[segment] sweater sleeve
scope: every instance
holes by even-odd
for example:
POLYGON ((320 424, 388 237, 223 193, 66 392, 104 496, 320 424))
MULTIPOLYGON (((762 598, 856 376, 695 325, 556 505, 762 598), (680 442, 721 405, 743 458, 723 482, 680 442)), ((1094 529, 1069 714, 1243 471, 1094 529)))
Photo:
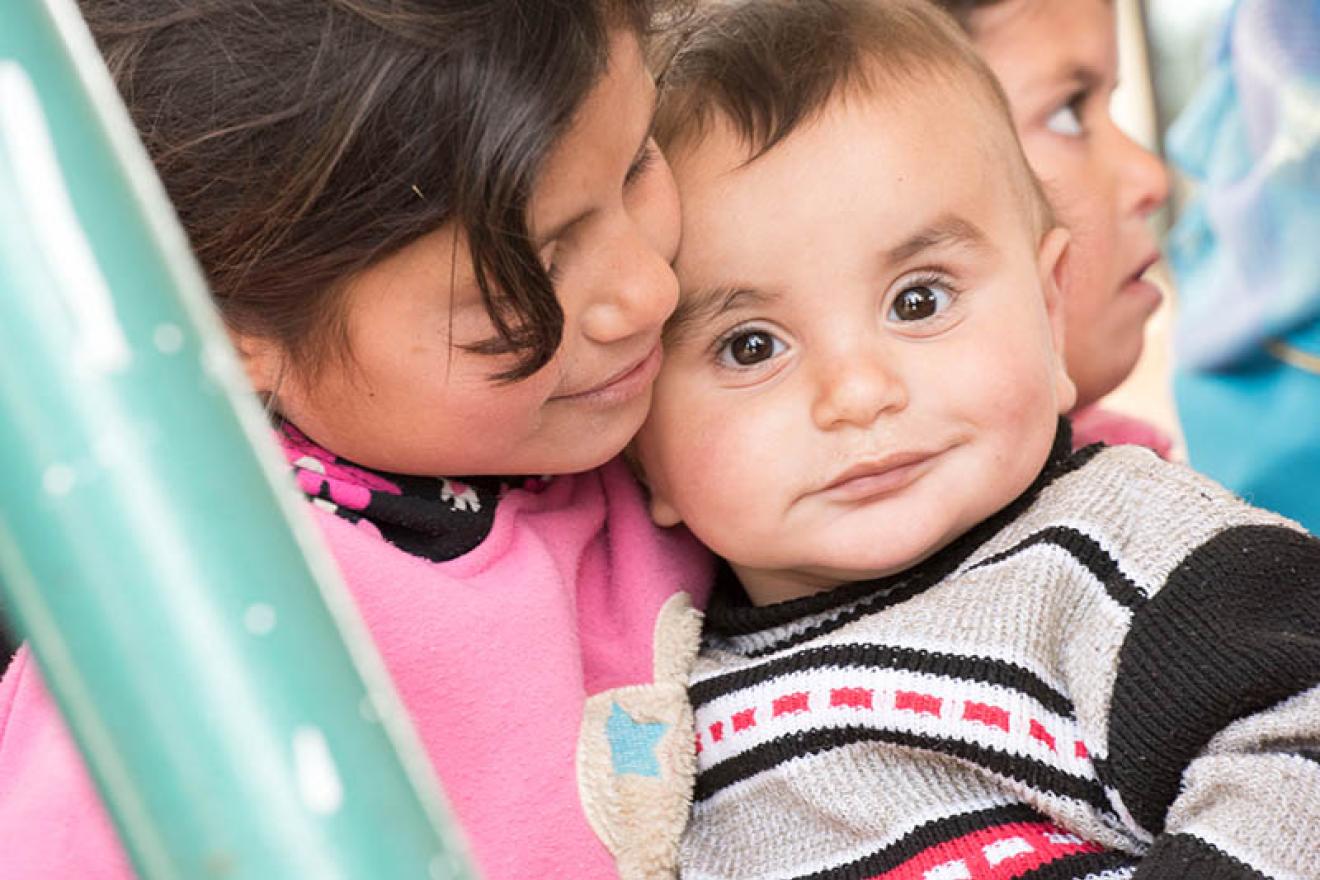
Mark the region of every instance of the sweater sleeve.
POLYGON ((133 872, 59 712, 42 683, 35 663, 26 646, 14 657, 0 684, 0 876, 38 880, 59 880, 76 877, 86 880, 132 880, 133 872))
POLYGON ((1155 837, 1137 875, 1140 880, 1193 877, 1212 879, 1320 877, 1320 850, 1314 837, 1320 825, 1320 540, 1279 525, 1251 525, 1225 530, 1196 550, 1175 569, 1162 589, 1137 612, 1122 648, 1110 710, 1108 778, 1133 820, 1155 837))

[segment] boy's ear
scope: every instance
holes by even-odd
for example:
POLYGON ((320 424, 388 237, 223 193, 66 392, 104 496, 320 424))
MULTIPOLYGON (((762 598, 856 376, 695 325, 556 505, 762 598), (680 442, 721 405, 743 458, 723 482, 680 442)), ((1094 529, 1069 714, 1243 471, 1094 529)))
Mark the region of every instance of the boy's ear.
POLYGON ((1063 227, 1054 227, 1046 233, 1041 242, 1038 254, 1038 272, 1047 315, 1049 321, 1055 357, 1056 391, 1060 412, 1065 413, 1071 410, 1076 402, 1076 388, 1066 370, 1065 298, 1071 279, 1071 234, 1063 227))

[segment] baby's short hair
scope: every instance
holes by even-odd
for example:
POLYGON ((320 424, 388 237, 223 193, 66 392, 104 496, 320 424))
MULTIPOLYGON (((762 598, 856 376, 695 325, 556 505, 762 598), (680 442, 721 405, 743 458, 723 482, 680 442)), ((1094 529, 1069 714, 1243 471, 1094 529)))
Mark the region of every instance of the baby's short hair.
MULTIPOLYGON (((662 148, 673 153, 698 142, 717 118, 726 121, 746 144, 750 162, 763 155, 848 90, 874 96, 935 79, 980 92, 988 111, 986 118, 999 130, 997 140, 1013 170, 1016 185, 1038 236, 1055 224, 1041 185, 1028 164, 1016 135, 1009 103, 999 83, 953 18, 925 0, 709 0, 671 35, 665 48, 655 134, 662 148)), ((960 120, 950 120, 951 131, 960 120)))

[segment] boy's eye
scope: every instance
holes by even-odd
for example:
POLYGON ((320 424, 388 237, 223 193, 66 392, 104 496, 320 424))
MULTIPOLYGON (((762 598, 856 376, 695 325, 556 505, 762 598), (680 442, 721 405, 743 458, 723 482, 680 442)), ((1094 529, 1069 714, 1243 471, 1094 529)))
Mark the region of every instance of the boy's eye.
POLYGON ((930 284, 917 284, 904 289, 895 299, 890 309, 891 317, 900 322, 915 322, 925 320, 935 316, 947 307, 951 299, 949 292, 940 287, 930 284))
POLYGON ((782 351, 782 343, 773 335, 765 331, 752 330, 737 333, 725 341, 721 347, 721 360, 730 361, 737 366, 751 366, 765 361, 782 351))
POLYGON ((1079 137, 1085 132, 1078 111, 1078 100, 1073 100, 1059 108, 1049 117, 1045 124, 1047 129, 1054 133, 1068 137, 1079 137))

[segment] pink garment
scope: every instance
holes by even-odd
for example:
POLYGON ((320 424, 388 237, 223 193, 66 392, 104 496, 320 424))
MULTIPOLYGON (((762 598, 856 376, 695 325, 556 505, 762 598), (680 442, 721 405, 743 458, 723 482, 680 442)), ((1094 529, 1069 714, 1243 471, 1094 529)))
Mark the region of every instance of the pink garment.
MULTIPOLYGON (((620 717, 643 722, 647 703, 677 712, 666 727, 683 768, 682 750, 693 747, 683 688, 684 658, 662 657, 656 640, 695 651, 696 621, 690 610, 674 616, 674 607, 704 604, 712 571, 707 553, 685 534, 660 532, 650 524, 642 494, 624 465, 617 461, 588 474, 557 478, 539 493, 513 492, 501 501, 491 533, 477 549, 444 564, 413 557, 339 517, 317 510, 316 515, 467 835, 481 876, 488 878, 611 878, 619 876, 630 836, 644 848, 663 835, 660 827, 624 828, 638 813, 621 817, 610 812, 626 787, 650 782, 648 755, 621 749, 627 767, 609 753, 620 717), (619 863, 591 828, 604 826, 619 863), (660 620, 684 621, 678 632, 663 633, 660 620)), ((25 648, 0 684, 0 876, 36 880, 120 880, 134 876, 33 662, 25 648)), ((675 842, 686 807, 686 778, 665 778, 677 826, 663 829, 675 842)))
POLYGON ((1172 450, 1172 439, 1153 424, 1115 411, 1102 409, 1099 405, 1092 405, 1069 414, 1073 432, 1073 446, 1075 450, 1100 441, 1108 445, 1138 445, 1152 449, 1162 458, 1168 460, 1172 450))

